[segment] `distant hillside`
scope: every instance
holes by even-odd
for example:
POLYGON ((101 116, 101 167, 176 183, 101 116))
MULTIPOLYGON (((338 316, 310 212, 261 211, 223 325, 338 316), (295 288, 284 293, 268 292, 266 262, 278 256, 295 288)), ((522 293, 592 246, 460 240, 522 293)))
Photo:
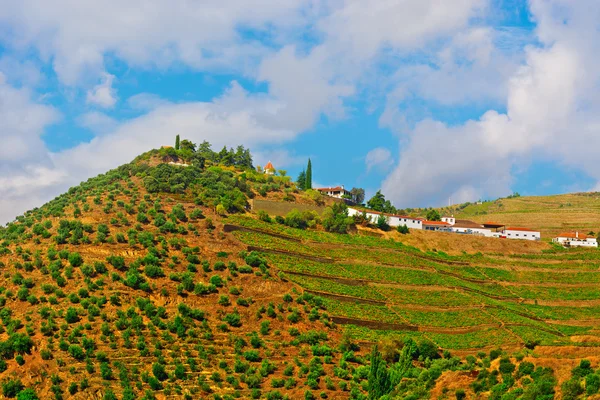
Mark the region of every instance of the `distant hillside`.
POLYGON ((576 230, 587 233, 592 231, 596 233, 600 232, 600 193, 596 192, 546 196, 534 196, 507 198, 484 202, 480 204, 474 203, 467 203, 438 209, 441 214, 454 214, 456 218, 473 220, 477 222, 493 221, 512 226, 519 226, 539 229, 546 240, 561 232, 576 230))

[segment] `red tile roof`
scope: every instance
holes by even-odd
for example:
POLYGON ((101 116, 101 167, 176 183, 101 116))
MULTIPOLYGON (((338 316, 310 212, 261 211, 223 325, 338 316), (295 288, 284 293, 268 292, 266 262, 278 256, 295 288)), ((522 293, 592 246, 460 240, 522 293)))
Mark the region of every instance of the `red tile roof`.
POLYGON ((447 226, 451 226, 449 223, 441 221, 432 221, 424 220, 423 223, 425 225, 432 225, 447 226))
POLYGON ((275 169, 272 163, 271 162, 270 160, 266 165, 265 164, 264 170, 275 170, 275 169))
POLYGON ((316 189, 319 191, 323 191, 327 192, 332 191, 342 191, 346 190, 342 187, 338 186, 336 187, 324 188, 320 188, 316 189))
POLYGON ((531 232, 538 232, 540 231, 533 230, 528 228, 518 227, 508 227, 504 230, 520 231, 531 232))
POLYGON ((560 234, 556 237, 561 237, 573 239, 579 239, 584 240, 589 239, 587 238, 593 239, 593 236, 589 236, 583 233, 579 233, 578 235, 578 237, 576 232, 565 232, 560 234))

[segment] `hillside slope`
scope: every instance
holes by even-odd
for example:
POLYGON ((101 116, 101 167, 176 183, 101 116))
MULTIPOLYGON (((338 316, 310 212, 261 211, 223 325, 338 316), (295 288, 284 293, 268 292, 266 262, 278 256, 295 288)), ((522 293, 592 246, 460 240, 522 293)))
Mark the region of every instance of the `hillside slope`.
POLYGON ((126 165, 91 179, 0 230, 0 384, 3 396, 27 400, 38 398, 121 399, 187 398, 342 399, 378 398, 386 394, 393 399, 444 397, 488 398, 505 394, 511 398, 553 398, 557 384, 569 379, 581 386, 588 375, 600 378, 589 365, 571 377, 571 369, 585 356, 597 367, 600 335, 595 318, 600 306, 600 254, 534 247, 522 252, 519 247, 451 255, 438 251, 423 251, 402 242, 437 242, 442 234, 424 232, 403 236, 396 232, 381 233, 367 226, 343 235, 325 230, 344 231, 349 221, 342 206, 309 192, 301 193, 286 176, 270 176, 254 171, 248 151, 214 153, 204 146, 202 151, 152 150, 126 165), (330 204, 321 219, 310 213, 293 212, 277 218, 248 212, 251 198, 278 200, 291 204, 330 204))
POLYGON ((311 362, 311 345, 316 352, 331 353, 328 343, 340 343, 340 338, 316 297, 298 292, 292 283, 281 281, 258 254, 245 252, 245 246, 222 230, 221 215, 246 209, 248 196, 264 189, 280 192, 289 185, 289 178, 270 178, 239 167, 214 163, 185 165, 168 151, 153 151, 122 167, 88 181, 0 230, 0 265, 4 271, 0 283, 2 321, 0 363, 4 395, 12 397, 24 386, 34 389, 40 398, 198 398, 205 398, 215 392, 215 398, 258 398, 272 392, 284 391, 293 398, 302 397, 307 389, 334 394, 339 388, 326 386, 320 375, 333 376, 333 364, 340 360, 341 353, 330 354, 327 364, 311 362), (298 382, 298 376, 315 370, 310 387, 298 382))
POLYGON ((461 219, 469 219, 479 222, 493 221, 505 224, 509 226, 520 226, 539 229, 545 238, 551 238, 555 235, 564 231, 600 232, 600 193, 595 192, 545 196, 534 196, 507 198, 484 202, 480 204, 472 203, 443 208, 439 209, 442 214, 450 213, 461 219))

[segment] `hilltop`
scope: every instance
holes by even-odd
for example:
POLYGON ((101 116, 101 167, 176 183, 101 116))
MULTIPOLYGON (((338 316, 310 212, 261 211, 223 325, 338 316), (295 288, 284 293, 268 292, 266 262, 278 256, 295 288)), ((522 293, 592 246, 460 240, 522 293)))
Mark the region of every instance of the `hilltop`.
POLYGON ((0 286, 0 367, 2 392, 6 397, 103 399, 204 398, 223 399, 246 398, 284 399, 345 398, 468 398, 506 395, 510 398, 553 398, 555 392, 570 393, 579 385, 592 394, 599 359, 595 351, 600 342, 595 316, 600 306, 598 251, 567 251, 539 243, 545 247, 478 248, 472 241, 470 251, 445 253, 439 245, 448 234, 383 232, 368 224, 349 218, 344 205, 310 190, 301 191, 284 172, 265 174, 254 169, 250 152, 242 147, 214 152, 206 142, 198 146, 184 140, 178 147, 153 150, 120 167, 85 182, 0 229, 0 266, 3 271, 0 286), (270 200, 275 214, 251 210, 251 202, 270 200))

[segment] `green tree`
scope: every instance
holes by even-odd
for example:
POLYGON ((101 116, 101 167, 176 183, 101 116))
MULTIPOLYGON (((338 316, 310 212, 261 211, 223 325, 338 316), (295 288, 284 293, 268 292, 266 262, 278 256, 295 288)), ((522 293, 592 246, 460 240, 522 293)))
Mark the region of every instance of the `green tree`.
POLYGON ((386 201, 385 197, 381 192, 379 189, 374 196, 367 202, 367 206, 373 210, 381 212, 384 212, 386 205, 386 201))
POLYGON ((304 189, 312 189, 312 164, 310 159, 309 157, 305 176, 305 182, 304 189))
POLYGON ((354 219, 348 216, 348 209, 345 203, 336 203, 329 207, 324 211, 322 223, 325 229, 329 232, 341 233, 343 234, 348 232, 348 228, 354 224, 354 219))
POLYGON ((426 215, 427 220, 434 221, 440 221, 441 219, 441 217, 438 211, 433 209, 429 211, 428 211, 426 215))
POLYGON ((392 391, 392 384, 386 363, 383 359, 381 354, 378 349, 377 345, 375 345, 371 353, 370 360, 370 367, 368 377, 368 399, 373 400, 379 399, 392 391))
POLYGON ((296 183, 297 187, 301 190, 305 190, 306 188, 306 170, 302 170, 304 171, 301 171, 297 178, 296 183))
POLYGON ((179 150, 180 148, 180 135, 176 135, 175 148, 175 150, 179 150))
POLYGON ((190 141, 186 139, 185 139, 181 141, 180 146, 181 150, 189 150, 187 151, 195 152, 196 150, 196 145, 190 141))
POLYGON ((352 196, 354 201, 358 204, 362 204, 364 202, 365 198, 365 190, 361 188, 352 188, 350 192, 352 196))
POLYGON ((376 224, 378 228, 384 231, 388 231, 390 228, 390 224, 389 226, 388 220, 386 216, 382 214, 383 215, 379 215, 377 219, 376 224))

